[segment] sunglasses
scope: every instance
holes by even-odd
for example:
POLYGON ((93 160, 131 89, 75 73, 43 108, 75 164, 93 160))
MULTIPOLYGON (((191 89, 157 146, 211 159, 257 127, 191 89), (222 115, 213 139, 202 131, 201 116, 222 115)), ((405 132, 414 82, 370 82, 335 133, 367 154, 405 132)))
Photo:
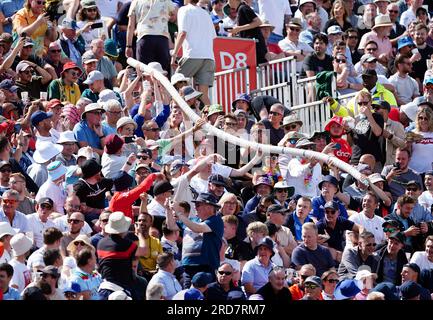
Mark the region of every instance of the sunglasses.
POLYGON ((271 115, 275 116, 279 116, 283 115, 277 112, 272 111, 268 113, 271 115))
POLYGON ((295 32, 299 32, 302 30, 299 28, 289 27, 290 30, 295 32))
POLYGON ((146 160, 150 158, 147 156, 142 155, 138 155, 137 158, 138 159, 146 160))
POLYGON ((100 220, 100 221, 104 223, 108 223, 109 219, 104 219, 100 220))
POLYGON ((42 204, 39 206, 43 209, 51 210, 53 207, 51 205, 47 204, 42 204))
POLYGON ((298 139, 290 139, 288 140, 290 144, 295 145, 297 143, 298 139))
POLYGON ((389 13, 399 13, 399 11, 397 10, 388 10, 389 13))
POLYGON ((418 188, 414 187, 416 188, 406 188, 407 191, 411 191, 414 192, 418 191, 418 188))
POLYGON ((326 281, 330 283, 337 283, 340 281, 337 279, 327 279, 326 281))
POLYGON ((237 126, 237 123, 227 122, 225 124, 226 126, 235 127, 237 126))
POLYGON ((276 192, 283 193, 288 193, 288 189, 277 189, 276 192))
POLYGON ((86 10, 89 12, 97 12, 98 11, 97 8, 87 8, 86 10))
POLYGON ((396 229, 394 228, 383 228, 383 232, 388 232, 392 233, 396 231, 396 229))
POLYGON ((378 244, 374 243, 369 243, 365 245, 368 247, 374 247, 378 244))
POLYGON ((7 172, 11 172, 13 171, 9 168, 3 168, 5 169, 1 169, 0 172, 4 173, 7 172))
POLYGON ((44 1, 37 1, 35 2, 39 5, 44 5, 47 3, 44 1))
POLYGON ((49 51, 53 53, 60 53, 61 51, 61 49, 50 49, 49 51))
POLYGON ((433 85, 431 84, 427 84, 426 86, 425 84, 425 89, 433 90, 433 85))
POLYGON ((7 205, 10 204, 14 204, 18 202, 17 200, 11 199, 2 199, 2 202, 7 205))
POLYGON ((78 224, 78 223, 82 222, 82 220, 76 219, 68 219, 68 223, 78 224))
POLYGON ((359 100, 358 105, 362 106, 366 106, 370 104, 370 101, 360 101, 359 100))
POLYGON ((308 283, 304 285, 305 288, 310 289, 314 289, 319 288, 319 286, 315 284, 309 283, 308 283))
POLYGON ((338 63, 346 63, 346 60, 342 59, 336 59, 334 60, 338 63))
POLYGON ((222 271, 218 270, 218 274, 220 275, 224 275, 228 276, 232 274, 232 272, 228 271, 222 271))
POLYGON ((424 121, 428 121, 428 118, 426 117, 420 116, 419 115, 418 120, 424 121))
POLYGON ((335 210, 325 210, 325 214, 329 214, 333 215, 337 213, 336 212, 335 210))
POLYGON ((77 298, 77 294, 72 292, 65 292, 64 295, 66 298, 77 298))
POLYGON ((73 76, 78 76, 79 74, 79 72, 75 71, 70 71, 69 73, 73 76))
POLYGON ((73 243, 77 246, 80 245, 80 246, 84 246, 87 244, 85 242, 81 241, 77 241, 73 243))
POLYGON ((298 124, 293 124, 289 125, 287 125, 283 128, 287 130, 292 130, 297 128, 298 124))

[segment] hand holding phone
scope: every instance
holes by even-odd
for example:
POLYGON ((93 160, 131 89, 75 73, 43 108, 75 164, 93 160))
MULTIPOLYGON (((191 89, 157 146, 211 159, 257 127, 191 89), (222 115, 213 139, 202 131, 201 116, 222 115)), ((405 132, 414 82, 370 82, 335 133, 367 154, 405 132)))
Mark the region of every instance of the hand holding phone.
POLYGON ((101 22, 96 22, 98 23, 94 23, 89 27, 92 29, 102 28, 103 27, 103 23, 101 22))

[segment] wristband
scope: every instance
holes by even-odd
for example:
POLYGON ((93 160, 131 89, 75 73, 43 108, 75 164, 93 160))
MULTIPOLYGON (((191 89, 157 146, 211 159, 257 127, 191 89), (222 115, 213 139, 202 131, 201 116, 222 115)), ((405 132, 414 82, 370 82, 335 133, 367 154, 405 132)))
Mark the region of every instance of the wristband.
POLYGON ((132 163, 128 162, 125 163, 130 166, 132 165, 132 163))
POLYGON ((126 48, 132 48, 132 45, 126 45, 126 48))

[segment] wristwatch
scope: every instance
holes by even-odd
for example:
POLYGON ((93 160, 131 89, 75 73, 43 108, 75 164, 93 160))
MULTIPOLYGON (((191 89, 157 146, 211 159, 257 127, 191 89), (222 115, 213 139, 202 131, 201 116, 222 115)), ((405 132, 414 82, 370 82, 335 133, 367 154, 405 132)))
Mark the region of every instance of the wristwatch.
POLYGON ((126 45, 126 48, 132 48, 132 45, 126 45))

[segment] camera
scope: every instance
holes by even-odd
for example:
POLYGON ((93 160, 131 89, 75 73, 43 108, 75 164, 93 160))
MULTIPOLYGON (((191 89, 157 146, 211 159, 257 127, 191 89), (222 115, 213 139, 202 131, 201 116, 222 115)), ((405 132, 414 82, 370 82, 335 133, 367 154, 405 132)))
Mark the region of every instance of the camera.
POLYGON ((126 136, 128 137, 124 137, 124 142, 126 143, 130 143, 134 142, 134 137, 132 136, 126 136))
POLYGON ((400 170, 400 163, 397 162, 396 161, 393 165, 394 168, 398 170, 400 170))

